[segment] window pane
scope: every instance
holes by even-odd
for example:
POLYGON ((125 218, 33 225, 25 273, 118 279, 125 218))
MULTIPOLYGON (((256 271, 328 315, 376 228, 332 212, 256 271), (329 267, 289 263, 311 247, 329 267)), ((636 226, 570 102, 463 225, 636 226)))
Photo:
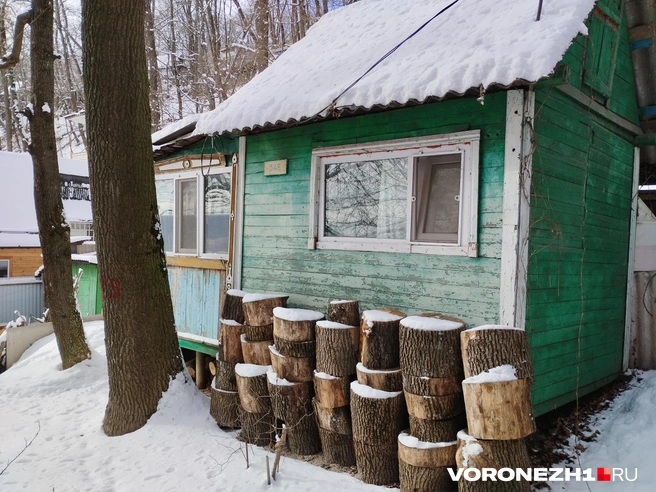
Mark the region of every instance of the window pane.
POLYGON ((229 246, 230 214, 231 194, 231 173, 223 173, 205 177, 204 194, 204 207, 205 211, 204 222, 204 253, 227 253, 229 246))
POLYGON ((197 238, 197 179, 179 180, 179 213, 177 218, 178 228, 178 250, 186 252, 196 252, 197 238))
POLYGON ((329 237, 378 238, 383 239, 406 239, 407 207, 407 158, 390 158, 377 160, 330 164, 325 166, 325 213, 324 236, 329 237))
POLYGON ((160 218, 165 252, 173 252, 173 238, 174 184, 174 180, 159 180, 155 181, 156 187, 158 207, 160 218))
POLYGON ((445 242, 457 242, 458 236, 460 202, 461 154, 420 157, 416 159, 415 176, 414 240, 445 242))
POLYGON ((9 260, 0 260, 0 278, 7 278, 9 275, 9 260))

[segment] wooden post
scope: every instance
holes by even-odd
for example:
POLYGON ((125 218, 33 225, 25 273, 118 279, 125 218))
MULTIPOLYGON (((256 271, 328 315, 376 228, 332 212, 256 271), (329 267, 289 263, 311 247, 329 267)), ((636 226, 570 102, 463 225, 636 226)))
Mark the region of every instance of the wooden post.
POLYGON ((204 353, 200 352, 196 352, 196 366, 195 370, 196 374, 196 384, 199 389, 204 389, 207 385, 207 371, 205 361, 206 357, 204 353))

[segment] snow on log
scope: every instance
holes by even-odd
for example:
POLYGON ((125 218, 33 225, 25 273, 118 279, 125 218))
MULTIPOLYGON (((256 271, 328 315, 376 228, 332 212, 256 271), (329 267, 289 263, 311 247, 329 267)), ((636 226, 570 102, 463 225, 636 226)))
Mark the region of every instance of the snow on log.
POLYGON ((327 319, 330 321, 351 326, 358 326, 360 321, 359 302, 354 300, 335 300, 330 302, 328 306, 327 319))
POLYGON ((220 318, 227 320, 233 320, 243 325, 244 319, 244 314, 242 305, 243 297, 248 293, 235 289, 227 290, 223 303, 220 318))
POLYGON ((244 333, 240 337, 244 362, 249 364, 264 365, 271 365, 271 358, 269 350, 269 346, 273 343, 273 340, 258 341, 256 342, 247 341, 244 333))
POLYGON ((485 325, 466 330, 461 333, 461 348, 465 379, 499 366, 510 365, 516 368, 518 379, 533 378, 533 369, 525 330, 506 326, 494 325, 485 325))
POLYGON ((356 373, 355 367, 358 362, 359 354, 358 350, 359 346, 359 331, 358 322, 354 325, 348 325, 333 321, 320 321, 316 323, 315 333, 316 337, 316 362, 318 371, 337 376, 350 376, 356 373))
POLYGON ((273 324, 274 324, 273 332, 276 337, 291 342, 303 342, 315 340, 315 326, 317 321, 325 318, 322 313, 315 311, 300 309, 291 309, 279 307, 273 310, 274 318, 273 324))
POLYGON ((239 422, 238 409, 240 405, 239 400, 239 396, 237 391, 226 391, 218 388, 212 383, 211 390, 211 395, 210 414, 215 420, 220 427, 237 428, 240 426, 239 422))
POLYGON ((360 340, 360 360, 368 369, 389 369, 399 367, 399 321, 406 317, 405 313, 391 309, 368 310, 362 313, 360 340))
POLYGON ((402 373, 400 368, 380 370, 367 369, 361 362, 356 365, 357 379, 358 383, 369 386, 375 389, 392 392, 397 391, 401 391, 403 388, 402 373))
POLYGON ((271 401, 267 385, 267 378, 266 374, 271 366, 264 366, 249 364, 237 364, 235 367, 236 378, 239 395, 240 403, 244 410, 251 413, 266 413, 271 411, 271 401))
POLYGON ((247 294, 242 299, 242 306, 244 314, 244 324, 251 326, 266 326, 273 323, 273 310, 277 307, 285 307, 289 296, 284 294, 247 294))
POLYGON ((287 357, 283 355, 277 350, 275 346, 271 345, 269 349, 273 371, 280 377, 288 380, 292 382, 308 382, 313 380, 313 375, 315 367, 315 357, 287 357))
POLYGON ((220 319, 219 338, 219 342, 222 348, 222 360, 233 363, 234 364, 244 362, 241 344, 241 336, 244 332, 244 328, 243 325, 234 320, 224 319, 220 319))
POLYGON ((334 408, 348 406, 350 401, 350 378, 333 376, 326 373, 314 371, 314 388, 317 401, 323 406, 329 408, 334 408))
POLYGON ((465 412, 465 408, 463 402, 463 395, 459 393, 448 395, 437 396, 421 395, 412 394, 404 390, 405 399, 409 415, 420 419, 435 420, 442 420, 452 418, 465 412))

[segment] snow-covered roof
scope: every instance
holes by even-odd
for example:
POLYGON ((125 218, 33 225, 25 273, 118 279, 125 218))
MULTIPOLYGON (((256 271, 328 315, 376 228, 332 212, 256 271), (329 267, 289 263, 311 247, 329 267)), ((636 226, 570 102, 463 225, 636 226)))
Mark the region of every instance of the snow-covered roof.
MULTIPOLYGON (((584 23, 596 0, 550 0, 544 3, 540 22, 536 22, 538 1, 516 0, 481 1, 461 0, 435 19, 381 63, 337 101, 337 106, 352 109, 368 109, 378 106, 400 105, 442 98, 450 94, 463 94, 472 88, 510 85, 518 81, 532 82, 550 75, 578 33, 588 33, 584 23)), ((293 45, 265 70, 211 112, 202 114, 193 135, 244 131, 261 127, 286 124, 312 117, 325 108, 345 89, 377 61, 453 0, 362 0, 351 5, 326 14, 308 32, 306 37, 293 45)))
POLYGON ((190 133, 193 131, 199 118, 200 118, 201 114, 191 114, 175 122, 170 124, 155 132, 151 136, 151 140, 154 145, 160 145, 190 133))
MULTIPOLYGON (((0 176, 6 184, 0 195, 0 209, 4 211, 0 216, 0 247, 40 247, 38 228, 34 200, 34 186, 32 160, 30 155, 26 153, 14 153, 0 151, 0 176)), ((91 201, 66 199, 62 201, 67 221, 92 221, 91 201)), ((59 170, 61 174, 88 177, 88 161, 59 158, 59 170)))

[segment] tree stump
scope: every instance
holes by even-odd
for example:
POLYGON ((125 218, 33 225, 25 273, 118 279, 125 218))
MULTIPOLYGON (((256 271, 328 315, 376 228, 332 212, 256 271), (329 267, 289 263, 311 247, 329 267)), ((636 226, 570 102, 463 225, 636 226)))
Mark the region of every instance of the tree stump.
POLYGON ((224 320, 233 320, 242 325, 244 321, 244 314, 242 304, 243 298, 247 293, 240 290, 232 289, 227 291, 224 300, 221 310, 221 314, 220 317, 224 320))
POLYGON ((316 341, 296 342, 292 342, 279 338, 274 335, 274 339, 276 350, 286 357, 305 357, 314 358, 316 353, 316 341))
POLYGON ((457 441, 433 443, 421 441, 403 431, 398 438, 398 448, 400 487, 401 491, 457 491, 457 483, 452 481, 446 467, 454 467, 457 441))
POLYGON ((236 378, 239 395, 240 403, 243 409, 250 413, 268 413, 271 409, 271 401, 267 385, 267 372, 272 366, 264 366, 249 364, 237 364, 235 367, 236 378))
POLYGON ((500 371, 493 370, 463 380, 463 392, 465 404, 467 411, 467 424, 470 435, 478 439, 495 440, 511 440, 523 438, 535 432, 535 423, 533 418, 530 394, 530 379, 510 379, 511 376, 500 371))
POLYGON ((421 377, 408 375, 403 373, 403 389, 411 393, 419 395, 439 396, 448 395, 456 393, 462 393, 462 379, 459 377, 437 378, 421 377))
POLYGON ((350 378, 346 377, 338 377, 328 374, 314 371, 314 387, 316 400, 323 406, 327 408, 334 408, 348 406, 350 402, 350 378))
POLYGON ((240 426, 238 413, 239 403, 239 396, 237 391, 226 391, 218 388, 212 383, 211 390, 211 397, 210 414, 215 420, 220 427, 237 428, 240 426))
POLYGON ((244 328, 243 325, 234 320, 222 319, 220 320, 219 337, 219 341, 222 353, 221 359, 227 362, 234 364, 244 362, 241 344, 241 336, 244 332, 244 328))
POLYGON ((275 372, 269 371, 267 375, 267 383, 272 405, 274 416, 285 423, 287 430, 287 443, 291 452, 300 455, 311 455, 321 452, 321 446, 318 429, 315 420, 312 402, 312 383, 295 383, 279 378, 275 372))
POLYGON ((238 409, 238 415, 242 430, 238 437, 245 442, 261 446, 267 446, 274 442, 276 425, 275 418, 271 410, 266 413, 251 413, 246 411, 240 406, 238 409))
POLYGON ((257 326, 243 325, 243 331, 246 336, 246 340, 250 342, 270 341, 273 340, 273 324, 262 326, 257 326))
POLYGON ((263 365, 271 365, 271 358, 269 348, 269 346, 273 344, 273 340, 252 342, 246 340, 246 335, 242 334, 240 339, 241 343, 244 362, 248 364, 263 365))
POLYGON ((273 324, 274 324, 273 332, 276 337, 291 342, 305 342, 315 340, 315 326, 317 321, 323 319, 324 315, 320 312, 302 309, 290 309, 282 307, 278 307, 273 310, 274 318, 273 324))
POLYGON ((218 358, 215 362, 216 367, 215 382, 216 388, 226 391, 236 392, 237 388, 234 367, 235 369, 235 363, 227 362, 218 358))
POLYGON ((275 346, 270 346, 269 349, 273 371, 281 378, 286 379, 292 382, 308 382, 313 380, 315 361, 314 357, 288 357, 284 356, 278 352, 275 346))
POLYGON ((330 321, 318 321, 316 324, 316 355, 317 371, 326 373, 335 376, 350 376, 356 373, 355 367, 358 362, 359 354, 359 331, 358 322, 354 325, 348 325, 330 321))
POLYGON ((412 416, 409 417, 410 429, 411 435, 422 441, 431 442, 448 442, 455 439, 459 430, 461 430, 466 424, 466 416, 462 414, 452 418, 441 420, 435 420, 423 419, 412 416))
POLYGON ((401 320, 399 330, 400 352, 400 365, 405 375, 411 376, 435 378, 450 378, 462 376, 463 371, 460 344, 460 334, 464 327, 464 322, 441 319, 439 314, 432 315, 411 316, 401 320))
POLYGON ((266 326, 273 323, 273 311, 275 307, 285 307, 289 296, 282 294, 254 294, 246 294, 243 298, 242 306, 244 314, 244 324, 251 326, 266 326))
POLYGON ((399 367, 399 321, 405 317, 405 313, 392 310, 371 310, 362 312, 360 340, 360 360, 368 369, 389 369, 399 367))
POLYGON ((351 411, 353 435, 357 468, 364 482, 380 485, 392 484, 398 482, 398 464, 397 437, 399 433, 405 426, 406 417, 402 392, 387 392, 375 389, 353 382, 351 386, 351 411))
POLYGON ((420 419, 435 420, 443 420, 452 418, 464 413, 465 407, 462 394, 458 393, 440 396, 416 395, 408 392, 404 390, 405 399, 409 415, 420 419))
POLYGON ((334 300, 329 303, 327 317, 329 321, 338 323, 343 325, 354 326, 358 326, 360 322, 359 302, 352 300, 334 300))
POLYGON ((533 370, 526 332, 518 328, 496 325, 485 325, 466 330, 461 333, 461 348, 465 379, 480 374, 493 368, 505 365, 512 365, 516 370, 517 379, 534 378, 533 370))
POLYGON ((403 382, 401 369, 399 368, 380 370, 374 370, 366 368, 361 362, 356 365, 357 379, 358 383, 380 390, 391 392, 402 391, 403 387, 403 382))
MULTIPOLYGON (((468 434, 465 429, 458 433, 458 448, 456 454, 456 463, 458 468, 475 468, 480 470, 484 468, 494 468, 498 470, 502 468, 510 468, 514 470, 518 468, 526 469, 531 466, 525 439, 514 440, 492 441, 478 440, 468 434)), ((525 480, 517 481, 468 481, 462 476, 457 486, 460 492, 530 492, 531 488, 529 483, 525 480)))

